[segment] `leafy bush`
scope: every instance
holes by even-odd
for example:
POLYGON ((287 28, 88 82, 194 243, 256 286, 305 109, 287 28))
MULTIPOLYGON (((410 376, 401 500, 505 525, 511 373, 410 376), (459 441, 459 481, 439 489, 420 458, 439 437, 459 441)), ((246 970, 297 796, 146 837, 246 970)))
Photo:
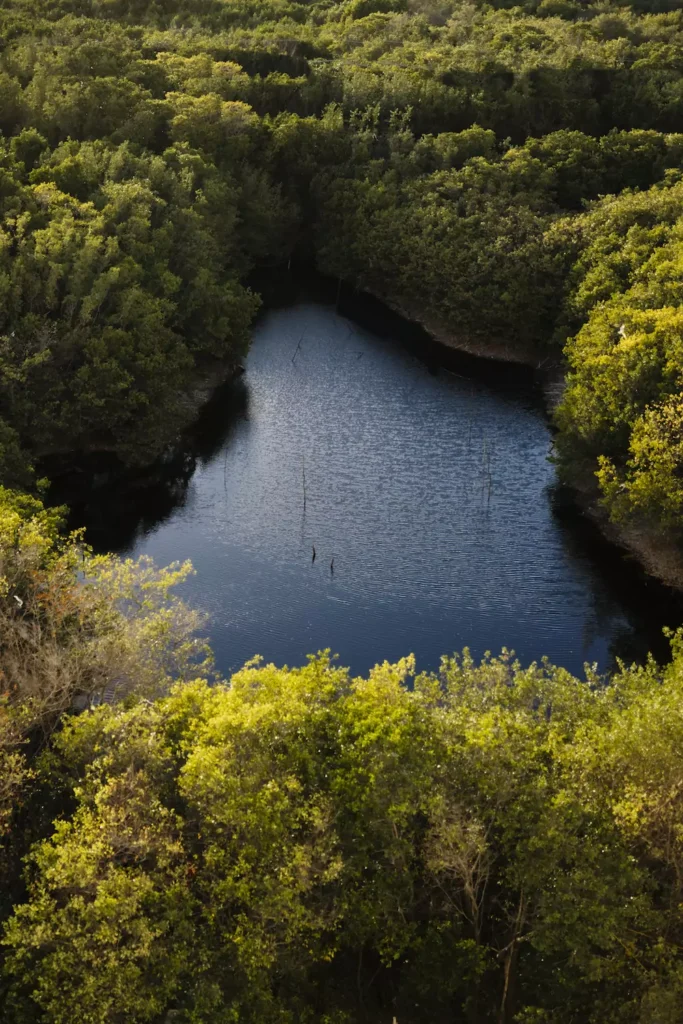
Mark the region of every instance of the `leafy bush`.
POLYGON ((469 1015, 479 1020, 648 1021, 680 1003, 681 880, 680 729, 681 649, 671 669, 622 670, 606 688, 544 665, 523 669, 507 655, 475 665, 468 656, 444 660, 439 677, 416 676, 412 659, 376 667, 367 679, 353 679, 321 655, 299 670, 249 664, 227 684, 209 688, 203 680, 177 685, 171 695, 155 702, 99 709, 69 722, 56 739, 49 769, 74 781, 74 809, 30 855, 27 898, 16 906, 5 933, 8 1020, 88 1021, 299 1021, 360 1019, 361 1007, 382 1019, 381 1001, 390 993, 396 1019, 418 1022, 469 1015))

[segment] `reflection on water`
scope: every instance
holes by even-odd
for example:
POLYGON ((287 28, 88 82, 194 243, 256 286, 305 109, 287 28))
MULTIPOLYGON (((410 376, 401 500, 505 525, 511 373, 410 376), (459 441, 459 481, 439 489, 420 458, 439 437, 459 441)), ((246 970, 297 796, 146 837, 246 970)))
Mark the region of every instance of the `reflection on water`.
POLYGON ((218 388, 180 444, 153 465, 142 470, 123 470, 115 458, 102 455, 86 457, 64 472, 46 462, 44 468, 47 476, 54 480, 49 497, 52 503, 69 505, 71 511, 70 525, 75 528, 86 525, 88 542, 98 551, 135 552, 138 539, 158 528, 185 504, 190 483, 198 465, 207 465, 229 446, 232 434, 240 421, 247 417, 248 389, 241 376, 233 381, 218 388))
POLYGON ((179 450, 143 474, 117 475, 100 460, 57 482, 54 497, 72 503, 75 522, 87 525, 89 540, 98 548, 153 555, 159 563, 191 557, 198 575, 185 585, 188 597, 208 610, 219 667, 226 672, 258 653, 279 663, 301 663, 306 654, 328 646, 357 672, 413 651, 421 668, 437 668, 440 655, 469 645, 476 655, 508 645, 526 662, 544 655, 578 673, 586 660, 607 669, 615 656, 640 659, 649 648, 664 656, 661 628, 683 619, 679 602, 610 549, 554 486, 550 434, 528 371, 452 356, 447 369, 436 370, 436 354, 426 339, 378 306, 363 302, 349 320, 328 303, 308 297, 264 317, 257 326, 244 376, 218 391, 179 450))

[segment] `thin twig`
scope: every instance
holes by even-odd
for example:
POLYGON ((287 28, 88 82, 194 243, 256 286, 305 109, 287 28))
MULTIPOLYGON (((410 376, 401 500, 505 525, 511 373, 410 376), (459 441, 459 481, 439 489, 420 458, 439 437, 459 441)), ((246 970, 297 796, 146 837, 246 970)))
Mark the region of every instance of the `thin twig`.
POLYGON ((295 350, 291 359, 291 362, 294 366, 296 357, 299 351, 301 345, 305 335, 302 334, 298 342, 295 350))
POLYGON ((302 474, 303 496, 303 514, 305 515, 306 510, 307 498, 306 482, 305 465, 305 456, 302 456, 302 474))

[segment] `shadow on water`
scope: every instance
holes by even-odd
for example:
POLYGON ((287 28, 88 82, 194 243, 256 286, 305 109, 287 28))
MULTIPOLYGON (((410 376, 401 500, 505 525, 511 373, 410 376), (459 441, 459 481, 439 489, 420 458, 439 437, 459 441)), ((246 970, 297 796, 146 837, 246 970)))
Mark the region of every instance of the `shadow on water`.
POLYGON ((600 657, 600 670, 644 659, 649 651, 664 662, 670 651, 661 629, 683 622, 683 597, 653 580, 619 549, 609 544, 564 489, 552 484, 546 454, 551 442, 539 387, 531 368, 482 359, 446 349, 379 302, 324 279, 307 277, 301 289, 290 277, 267 297, 270 309, 255 326, 255 344, 244 375, 218 388, 190 430, 154 465, 132 471, 109 455, 93 455, 67 467, 46 463, 40 468, 53 480, 49 501, 70 506, 70 526, 85 527, 88 542, 98 551, 149 552, 161 562, 191 557, 199 572, 188 599, 211 608, 218 665, 227 671, 258 651, 278 662, 301 662, 307 653, 329 643, 354 670, 364 671, 378 658, 415 649, 421 667, 437 667, 439 655, 471 642, 475 656, 487 648, 521 645, 524 661, 546 654, 578 673, 584 658, 600 657), (503 488, 494 489, 491 514, 477 495, 480 456, 462 439, 473 426, 479 437, 498 437, 503 488), (301 450, 306 451, 306 473, 313 498, 304 521, 300 518, 301 450), (302 331, 310 332, 295 367, 290 359, 302 331), (316 573, 336 554, 335 574, 316 573), (415 507, 426 539, 415 535, 415 507), (311 567, 311 542, 322 555, 311 567), (323 556, 326 531, 331 554, 323 556))
POLYGON ((185 504, 189 484, 199 464, 208 463, 227 447, 237 424, 248 417, 249 391, 241 375, 218 387, 203 407, 196 421, 166 453, 150 465, 137 469, 126 466, 112 454, 100 453, 84 456, 63 469, 56 460, 45 460, 40 469, 51 481, 47 502, 53 505, 66 504, 69 509, 68 527, 72 529, 85 527, 87 542, 98 552, 131 550, 139 538, 166 521, 185 504))
POLYGON ((479 357, 456 349, 450 349, 437 341, 420 325, 407 319, 373 296, 324 276, 307 268, 271 275, 265 280, 256 274, 253 283, 256 290, 267 295, 267 309, 288 308, 299 298, 335 307, 336 314, 379 338, 396 343, 420 361, 433 375, 446 371, 492 388, 502 394, 527 395, 538 407, 542 407, 542 392, 538 386, 534 371, 530 366, 479 357))
MULTIPOLYGON (((69 529, 85 528, 87 541, 96 552, 128 552, 142 535, 166 522, 185 503, 188 487, 198 464, 207 463, 225 450, 238 423, 248 418, 249 388, 241 375, 217 387, 195 421, 161 457, 140 469, 124 465, 115 455, 106 452, 83 455, 75 459, 46 458, 38 470, 52 482, 46 499, 52 505, 67 505, 69 529)), ((302 273, 277 272, 265 280, 256 276, 253 284, 267 299, 265 311, 289 307, 300 297, 327 304, 335 304, 338 314, 377 336, 397 344, 420 361, 433 376, 445 371, 474 381, 501 393, 510 393, 540 407, 542 402, 532 369, 525 366, 484 359, 447 348, 435 341, 422 327, 405 319, 375 298, 344 285, 339 291, 336 281, 308 270, 302 273)))
MULTIPOLYGON (((596 634, 612 632, 609 648, 611 669, 620 661, 627 664, 644 662, 650 652, 662 664, 670 659, 670 643, 664 630, 675 629, 683 623, 683 594, 649 576, 626 551, 607 541, 597 526, 580 508, 570 489, 554 483, 548 494, 552 515, 561 530, 566 549, 573 563, 589 565, 599 575, 599 582, 587 581, 587 589, 592 590, 594 615, 586 626, 596 634), (614 622, 615 605, 622 609, 625 621, 620 625, 614 622)), ((376 299, 345 286, 338 292, 336 281, 315 277, 315 297, 324 302, 337 302, 340 313, 379 336, 397 341, 425 364, 431 373, 449 372, 484 384, 499 394, 507 393, 523 399, 525 405, 545 411, 546 407, 538 375, 528 366, 486 359, 448 348, 437 342, 421 327, 406 320, 376 299)), ((586 636, 587 647, 594 637, 586 636)))
POLYGON ((549 491, 551 511, 562 532, 565 547, 573 562, 589 565, 599 577, 599 586, 593 586, 593 602, 594 616, 592 628, 597 632, 612 632, 609 648, 611 668, 620 660, 626 664, 643 663, 650 652, 661 664, 670 660, 670 644, 664 629, 675 629, 683 623, 683 595, 648 575, 628 552, 607 541, 595 523, 580 509, 570 489, 555 484, 549 491), (620 607, 624 620, 621 624, 614 622, 614 606, 620 607))

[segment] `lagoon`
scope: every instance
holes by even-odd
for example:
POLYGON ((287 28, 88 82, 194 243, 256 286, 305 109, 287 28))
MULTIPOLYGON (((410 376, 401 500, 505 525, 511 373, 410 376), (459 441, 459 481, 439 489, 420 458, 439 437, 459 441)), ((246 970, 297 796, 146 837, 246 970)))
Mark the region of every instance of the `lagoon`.
POLYGON ((327 647, 358 674, 380 661, 415 653, 419 669, 437 669, 440 657, 469 646, 475 655, 511 647, 524 663, 546 657, 579 674, 586 661, 607 671, 618 656, 629 660, 667 652, 660 629, 681 619, 679 602, 609 546, 555 483, 551 433, 537 383, 529 370, 441 351, 424 335, 376 303, 350 296, 339 307, 326 293, 310 289, 258 319, 243 376, 220 388, 177 450, 143 474, 90 473, 74 490, 74 476, 57 481, 55 498, 70 501, 75 523, 87 525, 88 539, 99 549, 153 557, 159 564, 191 558, 197 573, 183 588, 188 599, 206 610, 218 667, 226 674, 257 654, 279 664, 300 664, 307 654, 327 647))

